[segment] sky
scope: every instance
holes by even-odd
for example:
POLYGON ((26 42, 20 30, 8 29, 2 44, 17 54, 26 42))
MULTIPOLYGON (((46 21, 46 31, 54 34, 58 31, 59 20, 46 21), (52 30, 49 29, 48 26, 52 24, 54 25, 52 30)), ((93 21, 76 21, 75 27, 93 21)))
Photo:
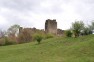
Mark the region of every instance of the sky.
POLYGON ((65 30, 65 29, 69 29, 71 25, 72 22, 76 21, 80 21, 80 20, 87 24, 89 24, 93 19, 94 21, 94 0, 0 0, 0 29, 6 29, 15 24, 17 24, 23 27, 27 27, 31 28, 36 27, 38 29, 44 29, 45 25, 45 21, 48 19, 56 19, 56 20, 58 24, 58 28, 65 30))

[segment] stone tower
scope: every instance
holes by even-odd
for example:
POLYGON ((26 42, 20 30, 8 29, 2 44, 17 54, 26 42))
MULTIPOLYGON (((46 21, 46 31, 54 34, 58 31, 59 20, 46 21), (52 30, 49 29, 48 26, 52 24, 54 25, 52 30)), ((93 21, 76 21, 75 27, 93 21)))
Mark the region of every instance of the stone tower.
POLYGON ((45 26, 45 31, 46 33, 55 34, 56 36, 57 32, 57 23, 55 19, 53 20, 48 19, 47 21, 46 19, 45 26))

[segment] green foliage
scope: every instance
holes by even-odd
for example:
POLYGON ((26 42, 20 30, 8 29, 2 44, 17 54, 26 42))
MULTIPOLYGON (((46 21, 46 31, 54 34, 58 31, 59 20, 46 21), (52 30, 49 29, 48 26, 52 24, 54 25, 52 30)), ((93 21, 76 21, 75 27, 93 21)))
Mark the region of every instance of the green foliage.
POLYGON ((16 44, 16 41, 12 39, 7 38, 9 37, 3 37, 5 38, 1 38, 0 41, 0 46, 8 45, 12 45, 16 44))
POLYGON ((72 33, 71 30, 67 30, 66 33, 67 38, 68 37, 72 37, 72 33))
POLYGON ((7 38, 9 37, 4 37, 5 43, 5 45, 11 45, 16 44, 16 41, 13 39, 7 38))
POLYGON ((1 46, 5 45, 5 41, 4 38, 0 38, 0 46, 1 46))
POLYGON ((41 35, 37 34, 36 34, 34 38, 35 38, 35 39, 38 43, 39 45, 42 40, 43 38, 41 35))
POLYGON ((9 45, 10 43, 7 37, 3 38, 5 39, 5 45, 9 45))
POLYGON ((82 32, 83 35, 87 35, 92 34, 92 29, 89 28, 91 27, 85 27, 82 32))
POLYGON ((45 34, 45 39, 53 38, 54 36, 55 35, 49 34, 45 34))
POLYGON ((71 28, 76 38, 77 37, 80 35, 81 31, 81 29, 82 31, 84 27, 84 23, 81 21, 74 21, 76 22, 72 23, 72 28, 71 28))
POLYGON ((93 31, 94 29, 94 22, 91 23, 92 29, 93 31))

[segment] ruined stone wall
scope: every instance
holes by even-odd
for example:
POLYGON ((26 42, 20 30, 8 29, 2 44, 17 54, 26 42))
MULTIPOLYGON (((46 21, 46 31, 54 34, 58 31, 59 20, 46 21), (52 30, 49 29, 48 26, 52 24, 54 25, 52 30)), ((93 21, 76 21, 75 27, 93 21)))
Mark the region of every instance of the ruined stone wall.
POLYGON ((60 29, 57 29, 57 36, 63 36, 64 34, 64 30, 60 29))
POLYGON ((26 28, 20 27, 19 30, 19 34, 23 31, 28 31, 30 34, 37 33, 35 32, 39 29, 33 28, 26 28))
POLYGON ((35 28, 26 28, 20 27, 19 30, 19 34, 24 31, 28 31, 29 33, 33 35, 33 34, 43 32, 41 33, 45 33, 45 31, 44 30, 40 30, 35 28))
POLYGON ((47 21, 46 19, 45 26, 45 31, 46 33, 57 34, 57 24, 56 20, 52 20, 48 19, 47 21))
POLYGON ((52 20, 48 19, 47 21, 46 19, 45 26, 45 30, 41 30, 34 28, 26 28, 20 27, 19 31, 19 35, 22 31, 27 30, 29 32, 31 33, 29 34, 41 33, 45 34, 45 33, 49 34, 47 33, 52 34, 54 34, 58 36, 62 36, 64 32, 65 31, 61 29, 57 29, 57 24, 56 20, 52 20))

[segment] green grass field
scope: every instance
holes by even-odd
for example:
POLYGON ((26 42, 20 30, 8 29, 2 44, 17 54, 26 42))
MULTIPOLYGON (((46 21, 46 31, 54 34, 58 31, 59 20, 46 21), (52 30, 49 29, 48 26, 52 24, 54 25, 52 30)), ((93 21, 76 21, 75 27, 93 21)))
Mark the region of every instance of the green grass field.
POLYGON ((41 42, 42 43, 38 45, 37 42, 34 42, 22 44, 15 45, 5 46, 0 46, 0 62, 94 62, 94 35, 88 35, 90 36, 85 36, 77 38, 54 38, 46 40, 44 40, 41 42))

